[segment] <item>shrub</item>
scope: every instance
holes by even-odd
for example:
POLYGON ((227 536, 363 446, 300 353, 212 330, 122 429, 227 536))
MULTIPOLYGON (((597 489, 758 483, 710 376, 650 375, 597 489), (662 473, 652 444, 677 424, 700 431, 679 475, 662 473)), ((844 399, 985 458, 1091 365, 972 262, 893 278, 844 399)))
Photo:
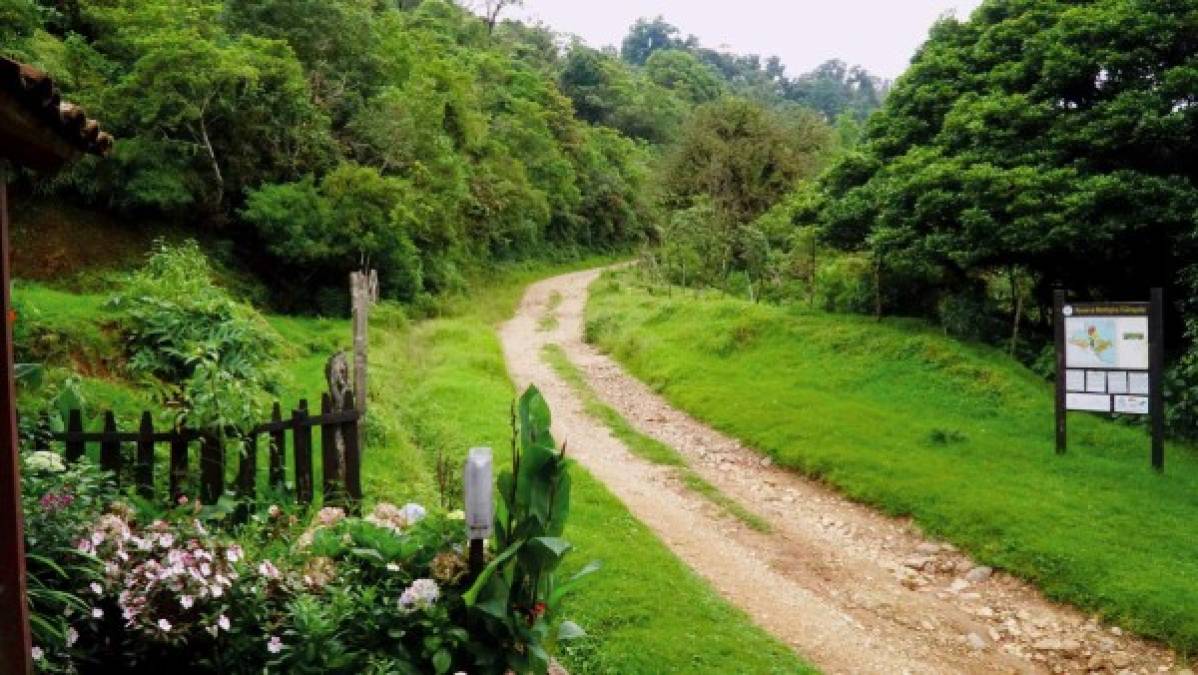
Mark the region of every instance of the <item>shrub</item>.
POLYGON ((278 336, 253 309, 233 300, 227 292, 213 284, 211 267, 194 241, 174 247, 160 242, 142 269, 128 277, 123 289, 109 300, 109 307, 117 312, 117 320, 125 341, 129 372, 154 388, 164 403, 178 411, 178 418, 192 426, 223 431, 251 427, 265 412, 268 395, 278 389, 275 371, 278 336))
POLYGON ((71 624, 91 617, 92 606, 80 591, 101 578, 102 567, 97 559, 77 549, 76 542, 89 528, 115 494, 110 478, 84 459, 68 467, 59 455, 49 452, 22 453, 22 503, 26 552, 27 582, 33 640, 42 656, 41 669, 49 671, 64 669, 77 651, 78 630, 71 624))

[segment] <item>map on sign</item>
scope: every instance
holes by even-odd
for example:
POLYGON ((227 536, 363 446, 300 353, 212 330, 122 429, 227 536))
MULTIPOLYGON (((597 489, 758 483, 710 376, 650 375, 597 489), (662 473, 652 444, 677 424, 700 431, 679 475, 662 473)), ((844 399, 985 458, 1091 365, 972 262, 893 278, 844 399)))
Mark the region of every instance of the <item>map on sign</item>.
POLYGON ((1069 362, 1078 365, 1088 361, 1096 366, 1114 366, 1117 362, 1117 352, 1114 319, 1102 318, 1103 319, 1071 320, 1073 330, 1067 334, 1067 348, 1070 357, 1069 362))
POLYGON ((1066 318, 1065 344, 1067 365, 1072 368, 1101 368, 1148 369, 1147 317, 1096 317, 1078 316, 1066 318))

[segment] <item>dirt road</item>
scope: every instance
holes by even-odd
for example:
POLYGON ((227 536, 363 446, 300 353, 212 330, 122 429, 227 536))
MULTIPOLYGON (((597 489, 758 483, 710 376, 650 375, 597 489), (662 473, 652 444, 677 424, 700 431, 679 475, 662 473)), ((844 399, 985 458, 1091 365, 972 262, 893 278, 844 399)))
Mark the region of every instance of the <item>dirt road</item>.
POLYGON ((551 278, 530 287, 515 317, 500 329, 510 373, 519 386, 537 384, 553 410, 555 438, 568 442, 574 457, 599 479, 681 559, 756 622, 827 673, 1166 672, 1178 669, 1173 653, 1098 622, 1073 609, 1047 601, 1035 589, 1007 575, 978 566, 951 546, 924 538, 910 522, 887 517, 844 499, 828 487, 771 465, 763 456, 679 411, 582 340, 587 287, 601 272, 593 270, 551 278), (584 411, 580 397, 541 359, 544 344, 559 344, 604 402, 617 410, 637 429, 677 449, 693 469, 728 496, 772 525, 768 535, 749 529, 682 485, 674 470, 638 458, 584 411), (556 313, 556 324, 543 318, 556 313))

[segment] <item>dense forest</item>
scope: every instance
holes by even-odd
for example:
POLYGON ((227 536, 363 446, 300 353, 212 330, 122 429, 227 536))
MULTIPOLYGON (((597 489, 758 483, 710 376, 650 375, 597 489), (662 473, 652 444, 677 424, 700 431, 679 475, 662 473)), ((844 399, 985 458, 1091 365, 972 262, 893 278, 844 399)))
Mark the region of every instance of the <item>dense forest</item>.
MULTIPOLYGON (((112 159, 85 161, 64 175, 25 186, 133 220, 166 220, 231 241, 282 302, 297 288, 341 287, 345 272, 369 261, 381 269, 384 295, 409 302, 460 286, 467 270, 485 261, 627 246, 657 240, 662 213, 656 170, 699 106, 730 105, 733 96, 779 129, 798 123, 808 128, 805 152, 822 155, 833 137, 827 130, 836 119, 853 128, 878 104, 886 83, 836 61, 792 81, 785 77, 779 59, 732 55, 702 47, 659 18, 634 25, 620 52, 596 50, 537 25, 527 25, 441 1, 321 0, 204 1, 2 0, 0 51, 49 70, 69 98, 83 105, 120 139, 112 159)), ((788 169, 782 176, 789 182, 801 175, 788 169)))

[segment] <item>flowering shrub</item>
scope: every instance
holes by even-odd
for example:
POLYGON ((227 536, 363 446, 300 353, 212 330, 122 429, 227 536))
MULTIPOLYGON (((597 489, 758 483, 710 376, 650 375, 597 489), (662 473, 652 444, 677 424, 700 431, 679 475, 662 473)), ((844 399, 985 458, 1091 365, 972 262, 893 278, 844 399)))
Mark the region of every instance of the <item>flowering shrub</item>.
POLYGON ((91 525, 116 493, 106 475, 85 460, 68 467, 59 455, 48 452, 33 452, 22 455, 22 504, 24 513, 27 578, 33 636, 43 670, 51 672, 65 669, 79 636, 70 621, 90 613, 91 607, 87 597, 77 591, 101 579, 102 566, 96 559, 77 550, 74 543, 91 525))
POLYGON ((37 453, 25 459, 31 550, 55 550, 60 559, 80 560, 79 570, 57 581, 62 603, 42 606, 48 630, 38 631, 34 656, 42 672, 391 673, 469 673, 545 672, 553 642, 582 634, 579 628, 556 617, 561 598, 576 580, 558 583, 554 571, 570 545, 560 537, 568 511, 569 467, 548 436, 548 410, 534 390, 521 401, 521 452, 516 458, 517 473, 501 478, 502 502, 496 516, 498 552, 477 580, 471 580, 464 552, 464 514, 426 510, 422 505, 378 503, 363 517, 349 517, 342 508, 326 507, 303 519, 292 509, 273 504, 231 531, 206 523, 212 509, 187 504, 167 513, 137 512, 118 501, 87 463, 68 468, 53 456, 37 453))

